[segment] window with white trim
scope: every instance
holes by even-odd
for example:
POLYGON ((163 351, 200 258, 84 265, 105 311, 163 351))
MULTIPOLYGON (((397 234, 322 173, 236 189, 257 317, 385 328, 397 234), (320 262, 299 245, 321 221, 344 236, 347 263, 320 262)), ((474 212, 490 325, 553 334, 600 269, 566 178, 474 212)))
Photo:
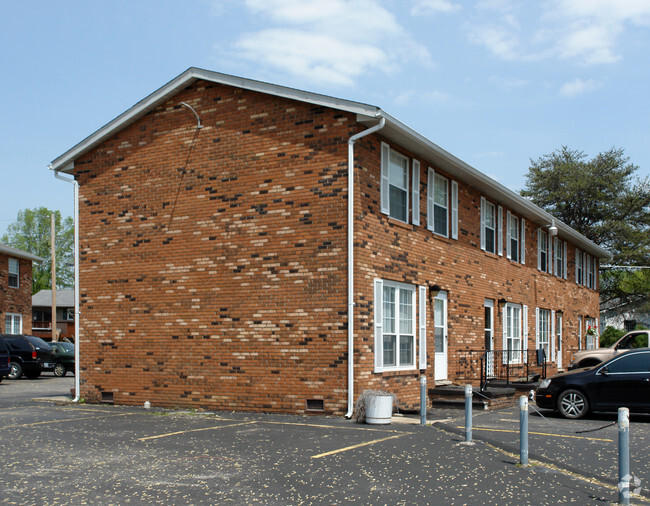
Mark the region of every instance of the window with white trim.
POLYGON ((433 183, 433 232, 446 237, 448 236, 448 180, 444 177, 438 174, 434 174, 433 183))
POLYGON ((595 318, 585 318, 586 331, 585 336, 585 348, 589 350, 597 348, 598 330, 596 320, 595 318))
POLYGON ((575 272, 576 284, 581 285, 585 284, 584 283, 583 256, 583 251, 576 249, 575 254, 575 272))
POLYGON ((391 217, 404 222, 408 222, 409 196, 409 185, 408 158, 391 149, 389 145, 382 142, 381 147, 381 185, 380 189, 381 207, 381 211, 391 217))
POLYGON ((5 334, 22 334, 22 314, 5 313, 5 334))
POLYGON ((561 278, 566 278, 566 254, 567 246, 566 242, 556 237, 554 240, 554 275, 561 278))
POLYGON ((508 211, 507 216, 507 223, 506 225, 507 229, 507 257, 515 262, 519 262, 519 218, 508 211))
POLYGON ((19 288, 19 263, 18 259, 14 258, 8 258, 8 286, 12 288, 19 288))
POLYGON ((596 289, 596 259, 590 255, 586 255, 587 259, 587 269, 586 273, 587 279, 587 287, 592 289, 596 289))
POLYGON ((507 353, 504 353, 504 362, 507 361, 511 363, 520 363, 522 358, 522 336, 521 313, 521 305, 508 303, 503 311, 504 319, 504 338, 503 347, 504 351, 510 351, 510 355, 508 359, 507 353))
POLYGON ((549 272, 549 250, 548 233, 544 230, 538 228, 538 269, 543 272, 549 272))
POLYGON ((496 253, 496 208, 494 204, 481 197, 481 249, 491 253, 496 253))
MULTIPOLYGON (((415 286, 391 281, 377 279, 375 283, 375 371, 380 372, 385 370, 406 369, 416 369, 415 354, 416 350, 415 339, 415 327, 416 323, 415 310, 415 286)), ((420 327, 424 326, 420 321, 420 327)))
POLYGON ((545 354, 546 360, 548 362, 552 361, 551 338, 551 310, 537 308, 537 326, 536 345, 536 349, 543 349, 545 354))

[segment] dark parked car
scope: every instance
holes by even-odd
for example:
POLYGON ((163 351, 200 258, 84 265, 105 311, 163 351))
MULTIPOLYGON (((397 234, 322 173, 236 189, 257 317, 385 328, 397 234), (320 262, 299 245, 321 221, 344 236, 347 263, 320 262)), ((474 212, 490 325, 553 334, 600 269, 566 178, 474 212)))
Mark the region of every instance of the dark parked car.
POLYGON ((31 379, 37 378, 40 374, 44 365, 49 367, 52 362, 52 350, 48 343, 38 337, 26 335, 1 334, 0 339, 2 339, 9 349, 10 355, 10 371, 8 375, 9 379, 17 379, 24 375, 31 379))
POLYGON ((2 378, 8 376, 11 369, 10 364, 10 355, 8 347, 2 339, 0 339, 0 381, 2 381, 2 378))
POLYGON ((74 374, 75 366, 75 357, 74 344, 67 342, 48 342, 52 349, 52 356, 53 360, 49 367, 44 366, 44 370, 53 370, 56 377, 62 377, 66 375, 67 371, 72 371, 74 374))
POLYGON ((581 418, 591 411, 615 411, 621 407, 627 407, 632 412, 650 412, 650 348, 628 351, 594 367, 577 369, 555 375, 541 382, 535 396, 537 405, 542 408, 557 410, 566 418, 581 418))

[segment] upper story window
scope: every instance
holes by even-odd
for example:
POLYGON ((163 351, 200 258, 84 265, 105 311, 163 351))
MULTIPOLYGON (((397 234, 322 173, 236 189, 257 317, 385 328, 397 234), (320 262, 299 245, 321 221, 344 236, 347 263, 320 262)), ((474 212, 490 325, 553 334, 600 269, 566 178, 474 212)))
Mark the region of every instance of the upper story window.
POLYGON ((516 262, 525 263, 525 220, 514 215, 508 210, 506 220, 506 232, 507 236, 506 240, 507 256, 510 259, 516 262))
POLYGON ((437 173, 430 167, 428 173, 427 198, 427 228, 436 234, 454 239, 458 239, 458 183, 455 181, 451 181, 437 173))
POLYGON ((582 285, 584 284, 584 279, 583 256, 583 251, 576 249, 575 256, 575 280, 577 284, 582 285))
POLYGON ((9 258, 8 265, 8 287, 19 288, 19 261, 14 258, 9 258))
POLYGON ((554 274, 559 277, 566 278, 566 259, 567 243, 558 238, 554 238, 554 274))
POLYGON ((408 214, 409 204, 408 200, 409 190, 408 158, 391 149, 387 144, 382 143, 381 156, 381 211, 391 217, 404 222, 408 222, 408 214))
POLYGON ((538 228, 538 269, 543 272, 549 272, 549 265, 550 261, 549 248, 548 233, 544 230, 538 228))
POLYGON ((496 253, 496 239, 497 235, 496 226, 496 210, 495 205, 485 199, 486 198, 481 197, 481 249, 482 249, 491 253, 496 253))
POLYGON ((588 288, 595 289, 596 287, 596 260, 590 255, 586 255, 586 284, 588 288))

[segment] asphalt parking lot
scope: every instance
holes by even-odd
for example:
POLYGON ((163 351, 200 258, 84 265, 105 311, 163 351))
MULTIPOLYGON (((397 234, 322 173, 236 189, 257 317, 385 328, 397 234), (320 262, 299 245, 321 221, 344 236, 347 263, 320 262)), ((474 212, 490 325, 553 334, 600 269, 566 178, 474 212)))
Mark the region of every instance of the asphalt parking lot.
MULTIPOLYGON (((474 445, 463 445, 463 411, 431 410, 428 417, 432 425, 420 427, 419 418, 395 420, 390 426, 360 425, 338 417, 296 416, 222 412, 202 413, 104 405, 58 404, 53 401, 68 393, 75 379, 43 376, 37 380, 3 381, 0 385, 1 460, 3 468, 0 502, 6 504, 343 504, 550 504, 562 503, 601 504, 616 501, 617 428, 613 426, 591 433, 575 434, 576 429, 601 427, 616 419, 616 414, 572 421, 530 413, 530 459, 540 458, 543 462, 524 468, 518 465, 518 408, 474 414, 474 445), (574 470, 571 474, 558 468, 574 470)), ((641 495, 633 496, 633 504, 649 504, 650 417, 631 417, 631 470, 640 480, 641 495)))

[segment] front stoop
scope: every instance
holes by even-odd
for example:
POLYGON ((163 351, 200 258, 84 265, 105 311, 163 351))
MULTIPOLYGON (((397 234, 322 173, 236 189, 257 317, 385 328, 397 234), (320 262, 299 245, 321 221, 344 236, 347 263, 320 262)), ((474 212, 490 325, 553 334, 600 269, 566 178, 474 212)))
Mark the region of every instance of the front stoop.
MULTIPOLYGON (((472 387, 472 409, 479 410, 487 410, 504 408, 514 405, 518 396, 516 395, 517 389, 513 387, 490 387, 482 391, 477 387, 472 387)), ((436 386, 428 391, 430 401, 433 408, 453 408, 464 409, 465 403, 465 387, 457 385, 447 385, 443 386, 436 386)))

